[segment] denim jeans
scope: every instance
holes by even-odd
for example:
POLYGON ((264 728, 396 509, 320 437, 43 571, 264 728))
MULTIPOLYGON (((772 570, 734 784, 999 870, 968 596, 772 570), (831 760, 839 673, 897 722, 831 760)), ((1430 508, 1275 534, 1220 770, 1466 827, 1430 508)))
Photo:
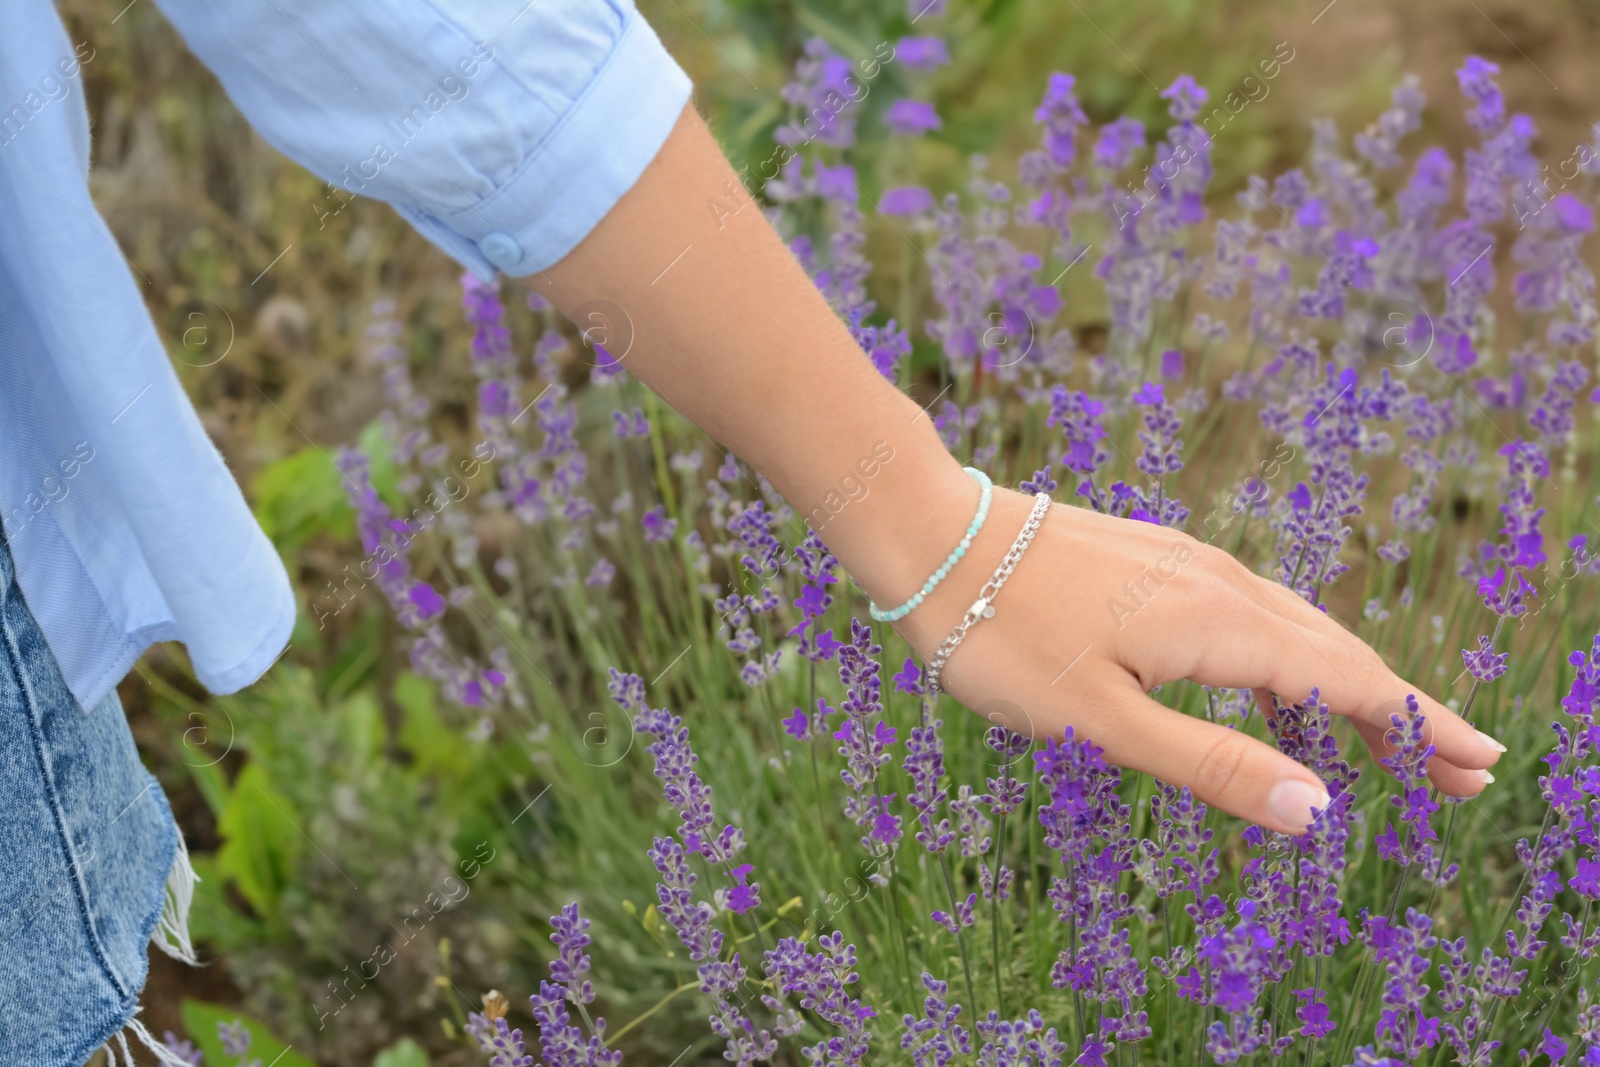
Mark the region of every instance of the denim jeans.
POLYGON ((148 975, 147 943, 153 942, 175 956, 191 959, 185 927, 192 877, 168 801, 153 776, 142 766, 115 691, 93 708, 81 708, 67 689, 53 657, 15 583, 10 553, 0 536, 0 1066, 81 1067, 97 1048, 115 1040, 127 1058, 127 1035, 147 1036, 135 1018, 140 993, 148 975))

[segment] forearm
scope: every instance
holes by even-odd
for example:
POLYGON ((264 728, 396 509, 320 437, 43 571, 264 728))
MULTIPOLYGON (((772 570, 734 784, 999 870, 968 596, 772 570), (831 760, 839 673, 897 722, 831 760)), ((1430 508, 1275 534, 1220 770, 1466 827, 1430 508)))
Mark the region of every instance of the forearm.
POLYGON ((935 545, 958 535, 971 514, 948 513, 951 504, 978 493, 940 441, 928 415, 878 373, 744 189, 697 114, 689 108, 644 176, 577 248, 556 266, 530 279, 535 289, 569 315, 598 299, 616 304, 631 321, 631 341, 623 365, 676 409, 767 477, 787 501, 816 527, 843 564, 874 596, 904 598, 945 552, 935 545))

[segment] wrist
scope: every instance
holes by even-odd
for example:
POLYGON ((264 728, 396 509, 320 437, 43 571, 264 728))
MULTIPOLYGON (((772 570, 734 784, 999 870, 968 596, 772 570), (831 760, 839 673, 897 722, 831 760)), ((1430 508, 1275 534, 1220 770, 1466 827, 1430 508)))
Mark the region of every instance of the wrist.
MULTIPOLYGON (((919 591, 962 541, 978 509, 983 488, 944 447, 928 418, 922 417, 891 442, 892 459, 857 469, 845 488, 820 497, 817 506, 796 508, 823 540, 862 592, 884 611, 896 608, 919 591)), ((909 613, 893 625, 925 659, 958 621, 1008 550, 1033 501, 1026 495, 994 485, 987 519, 939 584, 909 613)))
MULTIPOLYGON (((916 608, 894 624, 896 631, 915 648, 925 663, 972 605, 1001 563, 1027 519, 1036 498, 995 484, 987 519, 964 554, 940 584, 933 589, 916 608)), ((976 507, 978 485, 968 477, 972 498, 945 502, 945 515, 937 522, 945 538, 942 548, 930 549, 941 556, 919 577, 911 578, 917 589, 960 538, 976 507), (953 537, 950 533, 951 525, 957 527, 953 537)), ((932 537, 922 539, 932 546, 932 537)))
POLYGON ((841 461, 836 447, 831 465, 817 465, 814 470, 835 470, 789 498, 804 522, 816 531, 857 585, 881 607, 889 608, 906 600, 922 585, 960 539, 975 512, 981 489, 941 443, 929 419, 907 400, 912 415, 908 421, 900 412, 876 425, 891 427, 870 443, 857 443, 858 460, 841 461))

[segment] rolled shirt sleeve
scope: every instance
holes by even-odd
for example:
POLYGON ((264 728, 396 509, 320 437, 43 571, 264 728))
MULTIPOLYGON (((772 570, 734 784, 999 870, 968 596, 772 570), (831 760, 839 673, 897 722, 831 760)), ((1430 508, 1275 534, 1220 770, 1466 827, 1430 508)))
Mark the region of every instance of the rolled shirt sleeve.
POLYGON ((492 0, 452 4, 424 0, 157 0, 193 52, 214 71, 234 102, 266 140, 333 186, 389 202, 426 237, 481 277, 532 274, 559 261, 593 229, 654 158, 690 98, 691 82, 629 0, 492 0))

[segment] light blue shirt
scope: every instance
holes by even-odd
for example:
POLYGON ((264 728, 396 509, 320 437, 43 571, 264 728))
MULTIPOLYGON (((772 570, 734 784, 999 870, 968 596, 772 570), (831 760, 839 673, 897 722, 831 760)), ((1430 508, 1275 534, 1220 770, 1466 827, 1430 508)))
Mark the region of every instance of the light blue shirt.
MULTIPOLYGON (((87 192, 91 140, 81 78, 92 47, 69 39, 50 0, 5 0, 0 13, 0 514, 21 589, 78 702, 93 708, 156 640, 183 641, 200 681, 215 693, 233 692, 260 677, 288 642, 297 606, 286 572, 184 394, 141 296, 141 286, 87 192)), ((692 85, 628 0, 156 0, 263 138, 325 180, 390 203, 427 238, 480 276, 531 274, 558 261, 584 237, 644 171, 686 105, 692 85)))

